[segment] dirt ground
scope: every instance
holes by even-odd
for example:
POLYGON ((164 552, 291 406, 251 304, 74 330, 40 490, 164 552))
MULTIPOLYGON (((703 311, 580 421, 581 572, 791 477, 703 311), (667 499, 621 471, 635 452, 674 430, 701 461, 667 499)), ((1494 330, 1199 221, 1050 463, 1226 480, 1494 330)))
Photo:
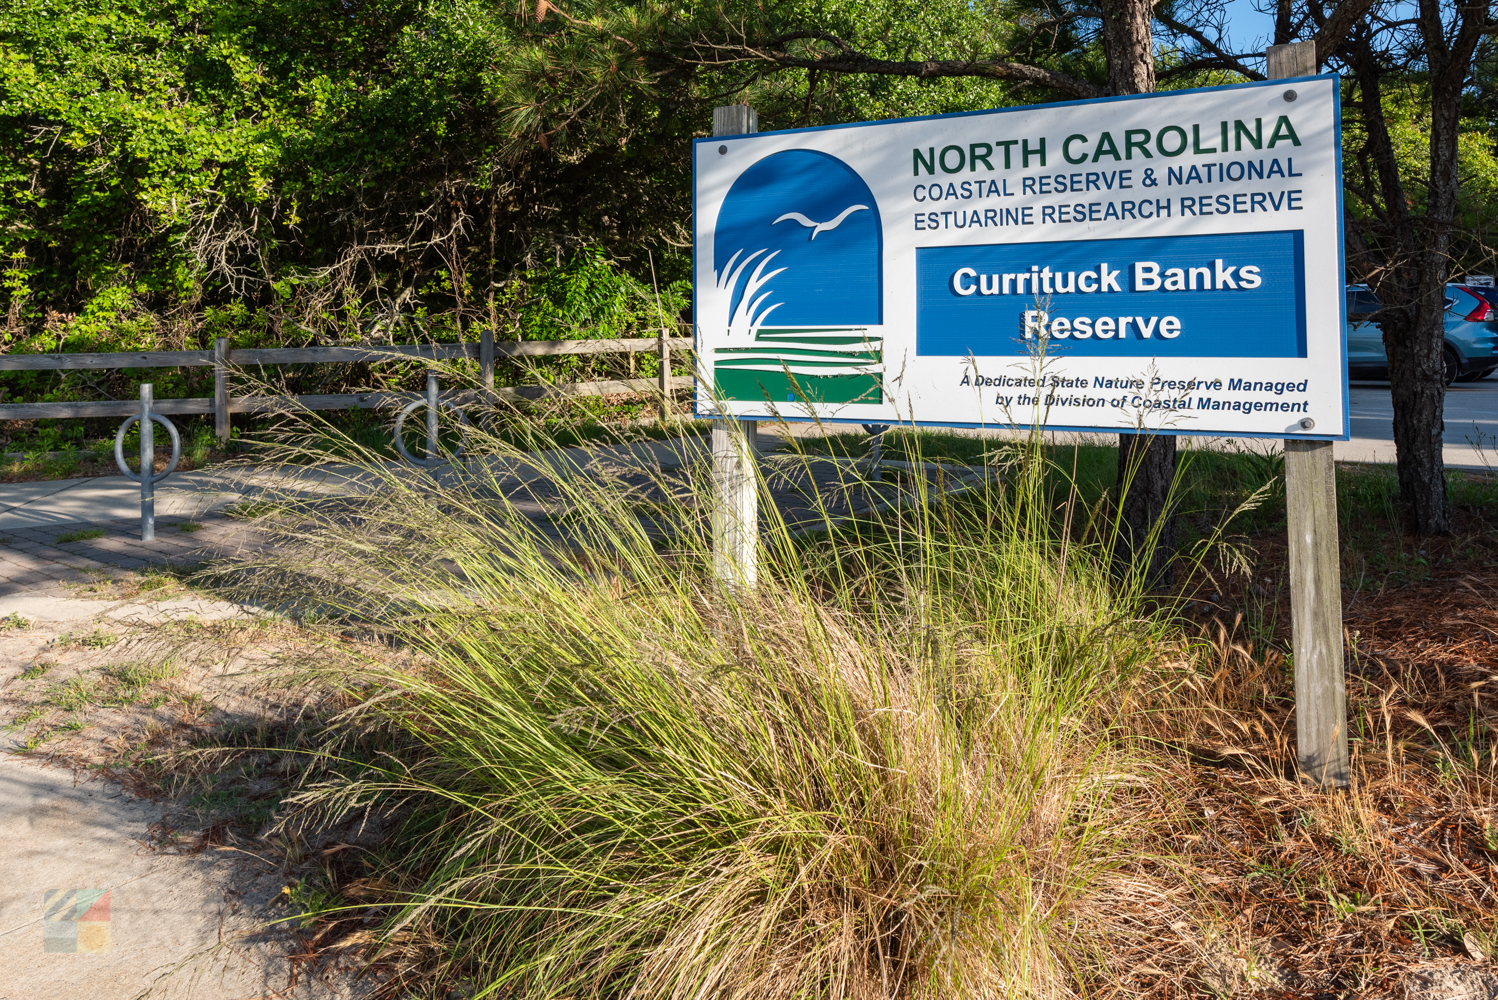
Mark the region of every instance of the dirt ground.
POLYGON ((29 1000, 86 995, 106 1000, 146 998, 351 997, 367 993, 373 981, 356 979, 359 963, 308 931, 298 919, 301 881, 318 863, 320 852, 356 846, 358 837, 335 829, 302 841, 267 835, 267 823, 295 770, 268 754, 198 755, 194 748, 223 745, 268 746, 309 712, 294 686, 267 680, 291 658, 307 653, 276 620, 194 594, 178 584, 126 575, 120 582, 0 598, 0 728, 8 753, 0 757, 0 838, 7 852, 0 907, 0 999, 29 1000))

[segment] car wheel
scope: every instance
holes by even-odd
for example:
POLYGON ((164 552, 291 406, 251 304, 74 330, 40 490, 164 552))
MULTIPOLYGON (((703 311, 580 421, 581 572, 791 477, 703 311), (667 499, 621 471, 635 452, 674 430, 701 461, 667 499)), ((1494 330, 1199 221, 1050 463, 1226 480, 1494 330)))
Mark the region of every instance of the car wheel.
POLYGON ((1443 384, 1449 386, 1456 380, 1460 369, 1459 360, 1453 351, 1448 349, 1443 352, 1443 384))

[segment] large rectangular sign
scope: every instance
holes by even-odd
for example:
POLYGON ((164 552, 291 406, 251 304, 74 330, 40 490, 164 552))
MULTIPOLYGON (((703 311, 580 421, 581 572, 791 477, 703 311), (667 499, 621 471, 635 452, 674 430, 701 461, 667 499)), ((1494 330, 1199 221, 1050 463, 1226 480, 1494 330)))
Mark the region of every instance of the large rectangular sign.
POLYGON ((1345 438, 1348 433, 1338 83, 1329 75, 1220 88, 701 140, 694 144, 694 307, 699 365, 698 414, 957 426, 1029 425, 1038 411, 1051 429, 1167 428, 1174 433, 1345 438))

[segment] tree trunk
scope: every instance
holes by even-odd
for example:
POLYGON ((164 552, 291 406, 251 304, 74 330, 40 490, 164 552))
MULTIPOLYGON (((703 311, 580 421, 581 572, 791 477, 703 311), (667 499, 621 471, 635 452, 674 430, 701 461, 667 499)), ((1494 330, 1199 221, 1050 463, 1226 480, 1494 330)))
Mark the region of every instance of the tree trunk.
MULTIPOLYGON (((1120 434, 1119 439, 1117 482, 1119 528, 1113 557, 1120 573, 1125 573, 1141 556, 1155 524, 1164 519, 1156 534, 1144 577, 1149 586, 1167 585, 1173 581, 1172 560, 1176 542, 1175 520, 1166 509, 1176 464, 1176 437, 1162 434, 1120 434)), ((1104 46, 1108 64, 1109 92, 1115 95, 1146 93, 1154 91, 1155 79, 1152 45, 1152 7, 1148 0, 1105 0, 1101 5, 1104 46)))
POLYGON ((1427 224, 1415 260, 1411 335, 1400 344, 1397 375, 1395 353, 1389 351, 1391 338, 1385 333, 1393 393, 1394 429, 1400 490, 1415 532, 1424 536, 1451 532, 1444 473, 1443 451, 1445 286, 1449 275, 1449 253, 1459 194, 1458 144, 1461 128, 1461 102, 1475 48, 1488 20, 1488 2, 1466 4, 1456 32, 1448 34, 1437 7, 1426 0, 1420 4, 1420 26, 1432 71, 1427 224))
POLYGON ((1108 66, 1108 84, 1110 95, 1122 95, 1154 92, 1155 74, 1152 47, 1152 6, 1149 0, 1103 0, 1101 6, 1103 43, 1108 66))
POLYGON ((1173 583, 1173 559, 1176 543, 1176 518, 1168 508, 1176 463, 1177 437, 1160 434, 1120 434, 1119 439, 1117 480, 1120 499, 1114 553, 1116 572, 1123 577, 1147 553, 1148 564, 1142 570, 1141 577, 1150 588, 1173 583), (1150 539, 1152 529, 1157 535, 1150 539))
POLYGON ((1447 534, 1450 530, 1445 484, 1442 440, 1444 429, 1443 411, 1445 390, 1443 377, 1445 260, 1423 260, 1406 291, 1415 300, 1405 309, 1392 311, 1381 324, 1388 362, 1393 408, 1393 426, 1400 493, 1414 531, 1421 535, 1447 534))
POLYGON ((1462 93, 1470 72, 1473 53, 1486 28, 1489 4, 1484 1, 1461 7, 1456 32, 1447 32, 1439 7, 1429 0, 1420 0, 1418 23, 1430 72, 1429 175, 1425 216, 1419 219, 1410 213, 1383 110, 1380 61, 1366 35, 1353 50, 1370 157, 1377 171, 1385 210, 1383 242, 1390 260, 1376 271, 1374 288, 1386 306, 1380 322, 1389 365, 1399 487, 1413 530, 1421 536, 1450 533, 1443 455, 1445 283, 1459 188, 1458 153, 1462 93))

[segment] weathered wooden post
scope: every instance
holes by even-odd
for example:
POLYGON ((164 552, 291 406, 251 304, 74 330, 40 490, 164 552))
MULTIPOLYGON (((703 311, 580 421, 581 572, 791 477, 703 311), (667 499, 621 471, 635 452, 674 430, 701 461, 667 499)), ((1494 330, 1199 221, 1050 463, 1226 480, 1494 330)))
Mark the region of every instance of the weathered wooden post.
POLYGON ((231 429, 229 407, 228 376, 228 362, 229 342, 228 338, 217 338, 214 343, 214 407, 216 436, 225 444, 229 442, 231 429))
MULTIPOLYGON (((718 582, 729 590, 751 591, 757 582, 757 478, 754 459, 757 451, 757 421, 721 416, 714 421, 711 438, 716 502, 713 514, 713 576, 718 582)), ((742 104, 714 108, 713 137, 746 135, 757 132, 757 115, 751 107, 742 104)))
POLYGON ((480 333, 479 360, 481 382, 484 390, 492 402, 495 378, 495 347, 494 332, 492 328, 486 328, 480 333))
POLYGON ((670 421, 673 409, 673 400, 671 392, 670 365, 670 351, 667 328, 663 321, 660 327, 657 346, 659 363, 658 388, 661 399, 661 416, 663 421, 670 421))
MULTIPOLYGON (((1284 441, 1297 729, 1297 755, 1301 780, 1329 788, 1347 788, 1350 783, 1345 686, 1338 525, 1332 442, 1289 439, 1284 441)), ((1271 46, 1265 51, 1269 77, 1275 79, 1315 75, 1317 71, 1314 41, 1271 46)), ((1301 425, 1309 431, 1314 425, 1308 417, 1301 425)))

